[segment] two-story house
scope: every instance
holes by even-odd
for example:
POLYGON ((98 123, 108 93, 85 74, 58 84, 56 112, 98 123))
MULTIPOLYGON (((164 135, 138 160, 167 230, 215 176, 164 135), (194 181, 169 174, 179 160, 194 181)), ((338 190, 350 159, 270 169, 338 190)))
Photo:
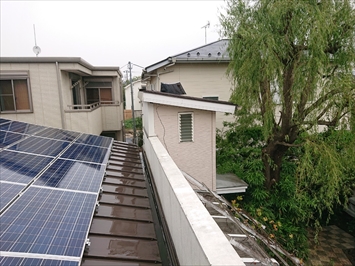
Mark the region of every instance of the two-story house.
POLYGON ((122 81, 122 74, 119 67, 96 67, 77 57, 1 57, 0 62, 0 117, 46 126, 53 127, 99 135, 106 135, 122 141, 123 102, 122 81))
MULTIPOLYGON (((228 39, 222 39, 185 52, 170 56, 165 59, 148 66, 143 71, 141 77, 143 83, 146 83, 146 90, 160 91, 161 87, 161 83, 168 83, 168 84, 180 82, 184 88, 188 96, 196 97, 211 100, 229 101, 231 93, 232 85, 226 74, 226 71, 230 60, 227 51, 228 43, 228 39)), ((233 115, 226 116, 224 113, 218 113, 216 119, 216 128, 223 128, 223 121, 234 121, 233 115)))

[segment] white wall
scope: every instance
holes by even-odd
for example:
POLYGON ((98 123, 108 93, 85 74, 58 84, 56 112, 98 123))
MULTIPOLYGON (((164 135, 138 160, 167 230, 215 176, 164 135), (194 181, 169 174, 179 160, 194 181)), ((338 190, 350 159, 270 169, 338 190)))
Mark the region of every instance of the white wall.
MULTIPOLYGON (((161 68, 157 70, 158 76, 156 77, 151 77, 151 81, 147 83, 147 89, 151 90, 151 85, 156 91, 160 91, 160 83, 172 83, 181 82, 182 85, 187 95, 201 98, 209 96, 218 96, 221 101, 229 101, 232 87, 231 83, 227 77, 226 74, 228 63, 219 63, 178 63, 173 66, 169 67, 165 70, 161 68)), ((222 129, 224 120, 232 122, 234 119, 233 115, 226 116, 222 113, 216 113, 216 127, 222 129)))
POLYGON ((144 134, 144 147, 158 192, 163 210, 179 261, 181 265, 227 265, 240 266, 244 264, 217 224, 210 215, 182 174, 181 172, 157 137, 152 137, 148 138, 144 134))
MULTIPOLYGON (((132 84, 133 89, 134 109, 135 110, 142 110, 142 107, 139 99, 138 96, 139 88, 140 90, 142 85, 141 81, 137 81, 132 84)), ((130 84, 124 88, 125 92, 126 107, 124 108, 127 110, 131 110, 132 103, 131 98, 131 88, 130 84)))

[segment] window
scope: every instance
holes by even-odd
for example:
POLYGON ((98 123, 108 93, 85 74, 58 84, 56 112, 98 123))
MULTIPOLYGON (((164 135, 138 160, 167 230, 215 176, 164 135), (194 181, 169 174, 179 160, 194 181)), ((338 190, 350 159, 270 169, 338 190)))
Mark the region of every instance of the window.
POLYGON ((203 97, 203 99, 210 100, 218 101, 219 99, 219 97, 217 96, 205 96, 207 97, 203 97))
POLYGON ((22 73, 1 73, 0 78, 0 105, 2 113, 7 112, 27 112, 31 111, 31 100, 30 95, 28 73, 26 72, 22 73))
POLYGON ((179 113, 179 141, 182 142, 192 142, 193 140, 193 113, 179 113))
POLYGON ((112 102, 112 82, 105 82, 91 81, 87 83, 86 88, 87 104, 90 104, 98 102, 112 102))

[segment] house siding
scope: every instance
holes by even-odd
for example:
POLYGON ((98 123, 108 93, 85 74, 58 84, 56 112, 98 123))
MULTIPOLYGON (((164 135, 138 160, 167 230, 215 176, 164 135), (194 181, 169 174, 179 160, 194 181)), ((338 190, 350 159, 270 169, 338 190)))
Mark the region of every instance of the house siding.
MULTIPOLYGON (((166 68, 167 69, 161 68, 157 70, 158 76, 156 77, 151 77, 147 84, 147 89, 153 89, 159 91, 161 82, 166 83, 172 83, 181 82, 182 85, 187 95, 201 98, 208 96, 218 96, 221 101, 229 101, 232 90, 232 86, 226 74, 228 63, 217 63, 177 63, 173 66, 166 68)), ((233 122, 235 118, 231 115, 227 116, 222 113, 216 113, 216 128, 223 129, 223 121, 233 122)))
POLYGON ((154 122, 155 132, 160 141, 165 147, 179 168, 201 182, 205 183, 211 190, 216 190, 215 145, 215 125, 214 120, 215 116, 215 112, 184 108, 160 105, 154 105, 154 122), (192 112, 194 117, 194 142, 179 142, 179 125, 178 114, 180 112, 192 112))
POLYGON ((32 113, 1 114, 1 116, 10 119, 52 127, 62 128, 60 107, 58 99, 59 99, 57 76, 56 68, 55 64, 47 63, 1 63, 1 71, 8 70, 29 71, 30 87, 32 101, 33 111, 32 113))

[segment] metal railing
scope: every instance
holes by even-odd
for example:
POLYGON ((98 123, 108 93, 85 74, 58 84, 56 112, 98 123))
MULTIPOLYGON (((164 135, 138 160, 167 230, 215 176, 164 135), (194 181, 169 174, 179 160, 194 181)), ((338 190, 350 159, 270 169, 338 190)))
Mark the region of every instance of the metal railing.
POLYGON ((83 111, 86 112, 90 112, 102 106, 111 105, 119 106, 121 104, 117 101, 100 101, 102 102, 97 102, 89 104, 81 104, 71 105, 67 105, 68 109, 66 112, 79 112, 83 111))

